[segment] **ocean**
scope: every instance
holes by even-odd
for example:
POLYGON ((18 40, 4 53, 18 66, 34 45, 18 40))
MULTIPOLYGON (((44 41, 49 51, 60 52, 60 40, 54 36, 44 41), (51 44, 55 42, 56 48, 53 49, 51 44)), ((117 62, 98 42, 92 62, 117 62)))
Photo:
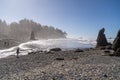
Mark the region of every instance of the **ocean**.
POLYGON ((17 46, 12 47, 8 49, 0 50, 0 58, 8 57, 8 56, 12 55, 16 55, 16 48, 19 47, 21 51, 20 50, 20 55, 27 55, 28 53, 29 52, 37 50, 48 51, 50 50, 48 49, 55 48, 61 48, 63 50, 70 50, 78 48, 82 48, 80 49, 85 48, 94 48, 96 44, 96 41, 94 40, 87 40, 73 39, 48 39, 46 40, 38 40, 26 42, 21 44, 17 46))

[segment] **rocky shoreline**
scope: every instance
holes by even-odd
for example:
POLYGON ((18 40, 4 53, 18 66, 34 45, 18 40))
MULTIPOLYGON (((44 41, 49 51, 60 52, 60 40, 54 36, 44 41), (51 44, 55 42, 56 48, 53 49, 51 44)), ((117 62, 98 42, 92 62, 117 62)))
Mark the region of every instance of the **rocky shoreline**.
MULTIPOLYGON (((119 80, 120 78, 120 58, 115 56, 103 56, 103 54, 105 54, 104 50, 96 49, 85 49, 82 51, 78 51, 80 50, 75 51, 75 50, 68 51, 42 52, 38 52, 34 54, 32 54, 21 56, 18 58, 15 57, 17 56, 11 56, 7 58, 0 59, 0 80, 119 80)), ((112 51, 109 52, 112 53, 112 51)))

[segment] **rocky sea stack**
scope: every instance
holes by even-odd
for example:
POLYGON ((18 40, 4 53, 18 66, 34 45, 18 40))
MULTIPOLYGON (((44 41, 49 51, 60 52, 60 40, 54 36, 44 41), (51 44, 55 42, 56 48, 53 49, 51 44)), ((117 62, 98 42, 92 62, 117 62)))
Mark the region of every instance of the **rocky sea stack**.
POLYGON ((114 51, 115 55, 119 55, 120 57, 120 30, 119 30, 115 39, 113 42, 112 48, 114 51))
POLYGON ((99 47, 107 46, 108 44, 105 34, 104 35, 105 29, 103 28, 99 31, 97 39, 97 43, 96 47, 98 48, 99 47))

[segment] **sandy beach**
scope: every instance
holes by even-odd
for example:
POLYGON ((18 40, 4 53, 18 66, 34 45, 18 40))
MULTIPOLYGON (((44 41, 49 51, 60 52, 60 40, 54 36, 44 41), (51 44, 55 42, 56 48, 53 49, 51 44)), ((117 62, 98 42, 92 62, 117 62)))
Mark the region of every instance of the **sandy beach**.
POLYGON ((43 52, 32 54, 21 56, 18 58, 14 57, 16 56, 11 56, 6 58, 0 59, 0 80, 119 80, 120 78, 120 59, 119 57, 103 56, 101 55, 105 52, 103 50, 95 49, 86 49, 82 51, 84 52, 75 52, 74 50, 68 51, 50 52, 43 52))

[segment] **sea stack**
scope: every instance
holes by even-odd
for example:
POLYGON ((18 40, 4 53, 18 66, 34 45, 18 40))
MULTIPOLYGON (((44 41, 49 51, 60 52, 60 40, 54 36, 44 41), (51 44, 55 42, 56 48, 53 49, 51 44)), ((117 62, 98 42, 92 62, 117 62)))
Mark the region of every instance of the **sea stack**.
POLYGON ((120 30, 119 30, 115 39, 113 42, 112 48, 115 52, 116 55, 120 54, 120 30))
POLYGON ((33 31, 31 31, 30 40, 35 40, 35 36, 33 31))
POLYGON ((105 29, 103 28, 101 29, 100 30, 98 34, 97 41, 97 46, 96 44, 97 49, 99 47, 107 46, 108 44, 105 34, 104 35, 105 29))

